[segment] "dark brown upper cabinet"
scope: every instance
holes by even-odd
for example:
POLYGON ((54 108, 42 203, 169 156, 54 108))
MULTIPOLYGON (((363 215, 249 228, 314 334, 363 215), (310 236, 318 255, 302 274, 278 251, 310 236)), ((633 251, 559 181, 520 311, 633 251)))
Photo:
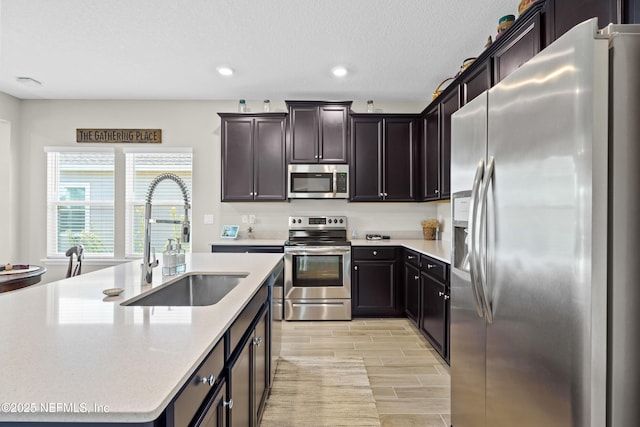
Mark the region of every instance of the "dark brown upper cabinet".
POLYGON ((417 152, 416 115, 388 114, 351 114, 351 148, 352 152, 350 166, 350 201, 355 202, 388 201, 415 201, 417 197, 416 184, 417 152))
POLYGON ((420 198, 423 201, 431 201, 440 199, 440 142, 440 127, 439 123, 440 111, 440 104, 437 104, 425 113, 421 120, 422 124, 420 159, 420 189, 421 193, 420 198))
POLYGON ((492 86, 491 60, 484 60, 479 63, 467 74, 463 78, 461 83, 462 93, 462 104, 466 104, 492 86))
POLYGON ((286 201, 286 178, 285 147, 286 113, 239 114, 231 113, 218 113, 221 118, 222 174, 222 202, 260 201, 286 201))
POLYGON ((348 163, 348 127, 351 102, 286 101, 289 111, 288 163, 348 163))
POLYGON ((507 39, 503 40, 499 39, 501 43, 499 48, 493 53, 494 75, 494 84, 498 83, 538 53, 541 49, 543 34, 541 20, 542 13, 539 11, 529 16, 524 22, 520 22, 516 31, 502 35, 507 39))

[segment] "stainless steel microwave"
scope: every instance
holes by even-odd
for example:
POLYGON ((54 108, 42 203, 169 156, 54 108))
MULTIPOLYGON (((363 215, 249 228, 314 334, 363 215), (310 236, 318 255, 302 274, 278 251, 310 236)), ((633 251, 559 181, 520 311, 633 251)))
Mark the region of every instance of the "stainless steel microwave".
POLYGON ((349 166, 342 164, 292 164, 288 166, 287 192, 288 198, 327 199, 325 198, 346 199, 349 197, 349 183, 348 174, 349 166))

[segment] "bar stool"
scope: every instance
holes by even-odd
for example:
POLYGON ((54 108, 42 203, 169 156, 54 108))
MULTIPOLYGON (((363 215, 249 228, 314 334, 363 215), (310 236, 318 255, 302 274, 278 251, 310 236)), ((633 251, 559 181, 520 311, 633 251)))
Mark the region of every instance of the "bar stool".
POLYGON ((81 271, 82 261, 84 257, 84 249, 82 245, 78 245, 69 248, 66 252, 66 256, 70 257, 68 267, 66 274, 66 278, 70 277, 80 275, 81 271), (74 254, 76 258, 75 268, 74 266, 74 254))

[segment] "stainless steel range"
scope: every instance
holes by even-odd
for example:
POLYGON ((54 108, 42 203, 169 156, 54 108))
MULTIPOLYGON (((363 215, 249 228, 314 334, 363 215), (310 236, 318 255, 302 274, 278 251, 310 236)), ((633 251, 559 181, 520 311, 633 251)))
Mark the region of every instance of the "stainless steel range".
POLYGON ((351 279, 350 275, 351 253, 350 243, 347 239, 347 218, 342 216, 317 216, 313 217, 298 216, 289 218, 289 239, 285 244, 285 320, 351 320, 351 279))

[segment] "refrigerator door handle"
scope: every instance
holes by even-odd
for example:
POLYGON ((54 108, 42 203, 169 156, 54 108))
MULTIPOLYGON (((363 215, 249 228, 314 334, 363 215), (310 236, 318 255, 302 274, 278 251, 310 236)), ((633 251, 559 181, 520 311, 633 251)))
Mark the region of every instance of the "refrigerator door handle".
POLYGON ((487 278, 486 263, 487 259, 486 250, 486 218, 488 191, 493 178, 495 161, 493 157, 489 161, 485 173, 482 187, 480 191, 479 200, 479 213, 480 217, 479 222, 480 228, 478 234, 478 241, 479 245, 478 258, 479 270, 480 294, 485 311, 487 320, 490 324, 493 323, 493 315, 491 306, 489 302, 487 288, 487 278))
POLYGON ((478 276, 478 257, 476 251, 476 235, 478 204, 479 191, 484 172, 484 160, 480 160, 477 167, 473 183, 469 209, 470 215, 469 219, 470 241, 470 246, 467 252, 470 256, 470 266, 469 270, 470 274, 472 292, 476 306, 477 313, 479 317, 484 317, 483 305, 479 295, 478 276))

